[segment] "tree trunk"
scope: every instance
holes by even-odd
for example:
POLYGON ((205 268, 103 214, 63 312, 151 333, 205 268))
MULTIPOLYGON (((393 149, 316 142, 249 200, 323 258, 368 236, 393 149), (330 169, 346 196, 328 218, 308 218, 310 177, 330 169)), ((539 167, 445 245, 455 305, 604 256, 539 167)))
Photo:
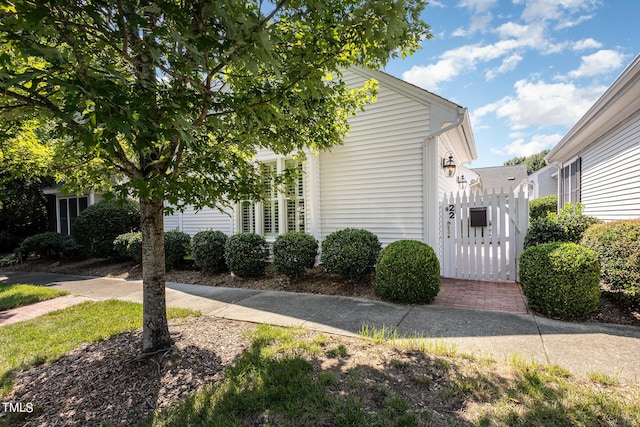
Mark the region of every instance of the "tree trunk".
POLYGON ((143 281, 143 353, 150 353, 171 347, 173 343, 168 330, 165 293, 165 267, 164 234, 163 200, 148 200, 141 197, 140 202, 142 220, 141 224, 142 234, 142 259, 143 281))

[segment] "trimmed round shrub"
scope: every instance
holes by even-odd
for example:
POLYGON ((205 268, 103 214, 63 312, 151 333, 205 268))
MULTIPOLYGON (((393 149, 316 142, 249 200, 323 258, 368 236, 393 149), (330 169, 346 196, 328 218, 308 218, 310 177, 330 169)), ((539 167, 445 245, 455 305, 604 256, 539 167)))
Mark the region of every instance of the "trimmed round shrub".
POLYGON ((273 264, 276 271, 287 276, 291 279, 300 277, 304 273, 306 268, 312 268, 314 265, 318 247, 318 243, 316 239, 309 234, 302 232, 288 232, 277 237, 273 246, 273 264))
POLYGON ((321 261, 323 269, 328 273, 337 274, 342 278, 346 280, 361 281, 367 274, 371 272, 375 264, 381 249, 380 243, 376 235, 366 230, 352 228, 348 228, 333 232, 326 237, 322 243, 321 248, 321 261))
POLYGON ((567 203, 559 214, 550 213, 545 217, 535 220, 531 223, 524 240, 524 247, 527 248, 534 245, 553 242, 568 242, 579 243, 585 231, 591 226, 601 222, 598 218, 582 215, 582 204, 578 203, 574 204, 567 203))
POLYGON ((581 243, 595 251, 598 255, 602 271, 602 280, 616 290, 621 290, 629 296, 640 300, 640 219, 623 220, 593 225, 585 231, 581 243))
POLYGON ((196 233, 193 237, 192 242, 192 254, 196 265, 206 272, 218 273, 226 270, 227 268, 224 256, 225 247, 228 237, 227 235, 220 231, 214 230, 207 230, 196 233))
POLYGON ((548 195, 550 196, 545 196, 529 201, 529 216, 531 221, 546 217, 550 213, 557 213, 558 195, 548 195))
POLYGON ((232 272, 240 277, 258 277, 264 274, 265 268, 268 263, 269 252, 265 238, 254 233, 240 233, 232 236, 227 240, 225 248, 225 258, 227 265, 232 272))
POLYGON ((55 232, 46 232, 27 237, 20 245, 16 252, 21 259, 26 260, 29 256, 33 254, 45 259, 56 259, 65 257, 74 258, 80 255, 82 247, 76 242, 72 236, 62 234, 55 232))
POLYGON ((428 244, 415 240, 400 240, 390 244, 381 251, 377 261, 375 283, 376 290, 381 297, 389 300, 408 303, 430 303, 440 291, 440 265, 434 250, 428 244))
POLYGON ((122 258, 127 258, 132 260, 135 262, 140 263, 142 259, 142 233, 138 231, 139 232, 131 232, 122 234, 116 237, 113 243, 113 253, 122 258))
POLYGON ((525 250, 519 260, 520 282, 530 308, 543 315, 555 318, 566 319, 573 319, 583 317, 595 310, 599 306, 600 294, 599 286, 600 278, 600 265, 595 252, 581 245, 569 242, 555 242, 531 247, 525 250))
POLYGON ((524 241, 524 247, 525 249, 536 245, 553 242, 560 242, 567 241, 567 236, 562 226, 557 221, 557 219, 551 216, 540 218, 531 222, 524 241))
POLYGON ((115 200, 103 201, 86 208, 79 216, 74 224, 72 233, 77 242, 85 247, 92 256, 106 258, 113 255, 113 241, 121 234, 140 230, 140 208, 137 202, 130 200, 119 201, 115 200))
POLYGON ((175 269, 183 267, 185 264, 185 258, 191 251, 190 244, 191 246, 191 238, 189 234, 177 230, 173 230, 164 233, 165 259, 165 267, 168 269, 175 269))

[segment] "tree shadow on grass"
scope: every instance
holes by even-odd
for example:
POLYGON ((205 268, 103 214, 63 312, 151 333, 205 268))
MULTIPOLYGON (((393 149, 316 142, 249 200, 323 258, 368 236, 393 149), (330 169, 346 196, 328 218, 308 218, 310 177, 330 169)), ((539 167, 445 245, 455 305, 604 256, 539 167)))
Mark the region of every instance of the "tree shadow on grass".
POLYGON ((321 426, 396 426, 537 425, 633 425, 633 417, 602 394, 584 394, 580 400, 573 397, 583 393, 563 384, 567 372, 539 367, 507 367, 478 359, 434 355, 420 351, 392 348, 381 349, 353 343, 341 349, 330 343, 311 351, 308 344, 275 344, 272 340, 259 338, 225 373, 223 381, 206 387, 180 404, 145 421, 142 425, 260 426, 265 425, 288 426, 308 425, 321 426))

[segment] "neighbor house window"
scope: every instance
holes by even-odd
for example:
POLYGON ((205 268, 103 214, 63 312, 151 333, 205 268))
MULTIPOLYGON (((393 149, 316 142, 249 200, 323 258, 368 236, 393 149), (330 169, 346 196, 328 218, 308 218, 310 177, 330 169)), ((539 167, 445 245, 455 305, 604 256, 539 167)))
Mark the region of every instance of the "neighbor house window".
POLYGON ((563 207, 567 203, 575 204, 581 201, 580 186, 581 188, 581 159, 579 158, 563 167, 561 171, 561 190, 560 207, 563 207))
POLYGON ((238 218, 239 230, 244 232, 248 231, 253 232, 269 237, 274 237, 283 232, 290 231, 305 231, 305 225, 304 178, 301 171, 296 180, 278 188, 275 184, 275 177, 283 173, 285 169, 304 168, 301 161, 279 159, 275 161, 263 164, 265 180, 268 189, 265 199, 257 203, 246 201, 240 202, 238 206, 239 213, 238 218))
POLYGON ((59 216, 60 234, 69 235, 72 233, 73 227, 80 213, 88 207, 88 197, 71 197, 69 198, 60 198, 58 202, 59 204, 59 216))

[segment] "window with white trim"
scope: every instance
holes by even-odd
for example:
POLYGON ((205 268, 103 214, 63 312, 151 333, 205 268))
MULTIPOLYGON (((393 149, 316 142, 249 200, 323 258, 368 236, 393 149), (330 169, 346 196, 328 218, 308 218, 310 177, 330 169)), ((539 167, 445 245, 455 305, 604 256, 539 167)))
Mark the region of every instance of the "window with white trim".
POLYGON ((253 202, 249 201, 240 201, 240 207, 239 230, 242 232, 255 232, 256 228, 255 219, 255 206, 253 202))
POLYGON ((581 201, 581 195, 580 191, 581 183, 581 158, 577 158, 576 160, 568 164, 561 169, 561 188, 560 207, 563 207, 567 203, 575 204, 581 201))
POLYGON ((269 186, 267 196, 263 202, 262 211, 263 217, 263 234, 266 236, 276 236, 279 232, 279 209, 278 192, 274 182, 277 172, 277 162, 263 164, 266 184, 269 186))
MULTIPOLYGON (((293 183, 288 183, 285 194, 286 200, 286 213, 287 219, 286 223, 287 231, 305 231, 305 219, 304 196, 304 177, 301 173, 293 183)), ((287 169, 297 168, 302 169, 302 163, 294 160, 287 160, 285 163, 287 169)))
POLYGON ((58 198, 59 219, 60 233, 64 235, 69 235, 72 233, 73 227, 80 213, 88 207, 88 197, 70 197, 68 198, 58 198))
POLYGON ((279 234, 288 231, 305 231, 305 193, 302 161, 279 159, 275 161, 263 163, 266 183, 269 188, 264 200, 259 202, 243 201, 238 204, 238 229, 242 232, 252 232, 274 238, 279 234), (290 182, 279 188, 275 185, 275 176, 284 173, 285 169, 292 169, 297 167, 301 170, 299 175, 294 182, 290 182))

